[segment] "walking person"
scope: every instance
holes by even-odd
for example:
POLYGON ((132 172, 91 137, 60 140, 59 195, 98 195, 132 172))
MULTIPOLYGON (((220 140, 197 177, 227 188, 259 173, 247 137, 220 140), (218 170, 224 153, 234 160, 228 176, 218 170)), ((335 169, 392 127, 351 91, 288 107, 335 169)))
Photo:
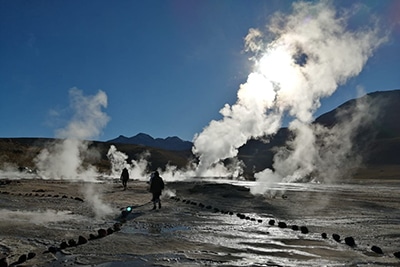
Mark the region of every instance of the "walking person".
POLYGON ((121 179, 123 187, 124 187, 124 190, 128 189, 127 188, 127 183, 129 179, 129 173, 127 169, 128 168, 124 168, 122 171, 120 179, 121 179))
POLYGON ((150 191, 152 194, 153 210, 157 209, 156 208, 156 204, 158 203, 158 206, 160 210, 161 208, 161 202, 160 198, 162 191, 164 188, 164 182, 158 171, 155 171, 152 175, 151 179, 150 180, 150 191))

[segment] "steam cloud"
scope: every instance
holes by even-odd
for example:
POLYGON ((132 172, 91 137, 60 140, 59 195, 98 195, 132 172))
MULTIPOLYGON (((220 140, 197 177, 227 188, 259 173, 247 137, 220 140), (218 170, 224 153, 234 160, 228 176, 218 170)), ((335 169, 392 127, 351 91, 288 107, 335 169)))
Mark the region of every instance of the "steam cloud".
POLYGON ((93 180, 97 173, 93 166, 82 167, 82 155, 87 153, 89 144, 86 140, 96 137, 100 134, 101 130, 108 122, 109 118, 101 109, 107 106, 107 96, 103 91, 99 91, 95 96, 84 96, 82 92, 76 88, 72 88, 69 92, 71 108, 74 113, 72 118, 68 125, 64 128, 56 131, 56 137, 61 139, 51 146, 41 151, 36 160, 36 165, 41 176, 45 178, 76 179, 93 180))
POLYGON ((147 179, 146 174, 148 171, 148 167, 149 163, 147 160, 150 155, 148 151, 143 152, 139 157, 139 160, 131 160, 130 165, 127 161, 128 157, 125 153, 118 151, 114 145, 111 145, 107 153, 107 156, 111 164, 111 177, 120 177, 123 168, 127 168, 129 173, 130 177, 134 179, 143 180, 147 179))
MULTIPOLYGON (((44 178, 61 179, 76 181, 95 181, 98 174, 96 168, 88 164, 83 164, 83 158, 91 152, 87 149, 90 142, 86 141, 99 135, 102 129, 109 122, 109 117, 101 110, 107 106, 107 96, 102 90, 93 96, 84 96, 82 92, 76 88, 72 88, 69 92, 71 109, 73 113, 72 119, 65 128, 59 129, 56 134, 59 140, 47 148, 42 150, 35 160, 39 175, 44 178)), ((85 183, 82 189, 88 204, 91 205, 95 213, 96 217, 101 217, 111 212, 111 208, 102 202, 101 197, 101 193, 94 190, 93 184, 89 183, 85 183)))
MULTIPOLYGON (((337 12, 328 0, 316 3, 298 2, 293 4, 293 13, 289 15, 278 13, 273 16, 265 33, 259 29, 250 29, 245 39, 245 51, 253 54, 250 60, 254 61, 254 71, 249 75, 245 84, 240 85, 237 95, 237 102, 231 106, 227 104, 219 111, 224 117, 218 121, 213 120, 201 133, 195 136, 193 151, 200 159, 196 174, 201 175, 214 166, 219 165, 224 159, 236 157, 239 147, 243 145, 251 138, 259 138, 275 134, 282 125, 284 116, 292 118, 288 128, 296 134, 286 151, 279 151, 274 159, 274 171, 268 169, 254 176, 260 181, 280 181, 284 179, 290 181, 302 178, 318 170, 327 170, 326 161, 330 160, 335 167, 339 167, 349 155, 348 153, 351 146, 349 137, 354 133, 353 128, 362 120, 359 115, 347 124, 343 124, 330 131, 321 127, 312 126, 313 115, 320 105, 320 99, 332 95, 339 85, 343 84, 350 78, 359 74, 368 59, 381 44, 386 41, 386 36, 379 31, 376 20, 372 22, 371 27, 353 31, 346 28, 351 11, 337 12), (324 142, 323 146, 317 143, 324 142)), ((361 105, 359 114, 366 114, 361 105)), ((258 190, 254 189, 256 193, 262 193, 264 189, 258 190)), ((333 177, 338 174, 330 173, 333 177)))

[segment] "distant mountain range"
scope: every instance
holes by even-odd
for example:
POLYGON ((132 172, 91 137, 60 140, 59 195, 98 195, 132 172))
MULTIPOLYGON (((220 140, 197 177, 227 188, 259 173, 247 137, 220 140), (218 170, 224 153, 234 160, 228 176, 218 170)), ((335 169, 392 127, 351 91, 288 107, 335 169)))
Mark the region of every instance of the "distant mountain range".
POLYGON ((176 136, 164 138, 154 138, 146 133, 140 133, 136 135, 131 137, 126 137, 122 135, 114 139, 107 141, 107 143, 131 144, 139 145, 156 148, 175 151, 189 150, 193 147, 193 142, 185 141, 176 136))

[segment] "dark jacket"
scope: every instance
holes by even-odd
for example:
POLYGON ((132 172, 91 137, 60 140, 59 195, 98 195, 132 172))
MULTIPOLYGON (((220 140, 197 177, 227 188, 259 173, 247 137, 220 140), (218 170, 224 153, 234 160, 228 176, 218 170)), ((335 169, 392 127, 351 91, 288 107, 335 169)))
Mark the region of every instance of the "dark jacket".
POLYGON ((156 174, 153 174, 155 175, 151 178, 150 185, 150 192, 154 193, 157 192, 161 192, 164 188, 164 183, 162 177, 156 174))
POLYGON ((128 181, 129 179, 129 173, 127 169, 125 168, 124 168, 121 175, 121 180, 124 181, 128 181))

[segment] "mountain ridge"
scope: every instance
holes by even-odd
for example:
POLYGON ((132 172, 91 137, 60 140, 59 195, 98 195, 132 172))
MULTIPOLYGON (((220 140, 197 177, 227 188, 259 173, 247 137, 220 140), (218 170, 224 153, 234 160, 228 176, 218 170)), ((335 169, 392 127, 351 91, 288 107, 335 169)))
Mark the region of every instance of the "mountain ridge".
POLYGON ((147 134, 143 133, 139 133, 136 135, 131 137, 127 137, 123 135, 121 135, 117 138, 106 141, 107 143, 111 143, 130 144, 139 145, 167 150, 177 151, 188 150, 192 148, 193 144, 192 142, 183 140, 176 136, 169 137, 163 138, 154 138, 147 134))

